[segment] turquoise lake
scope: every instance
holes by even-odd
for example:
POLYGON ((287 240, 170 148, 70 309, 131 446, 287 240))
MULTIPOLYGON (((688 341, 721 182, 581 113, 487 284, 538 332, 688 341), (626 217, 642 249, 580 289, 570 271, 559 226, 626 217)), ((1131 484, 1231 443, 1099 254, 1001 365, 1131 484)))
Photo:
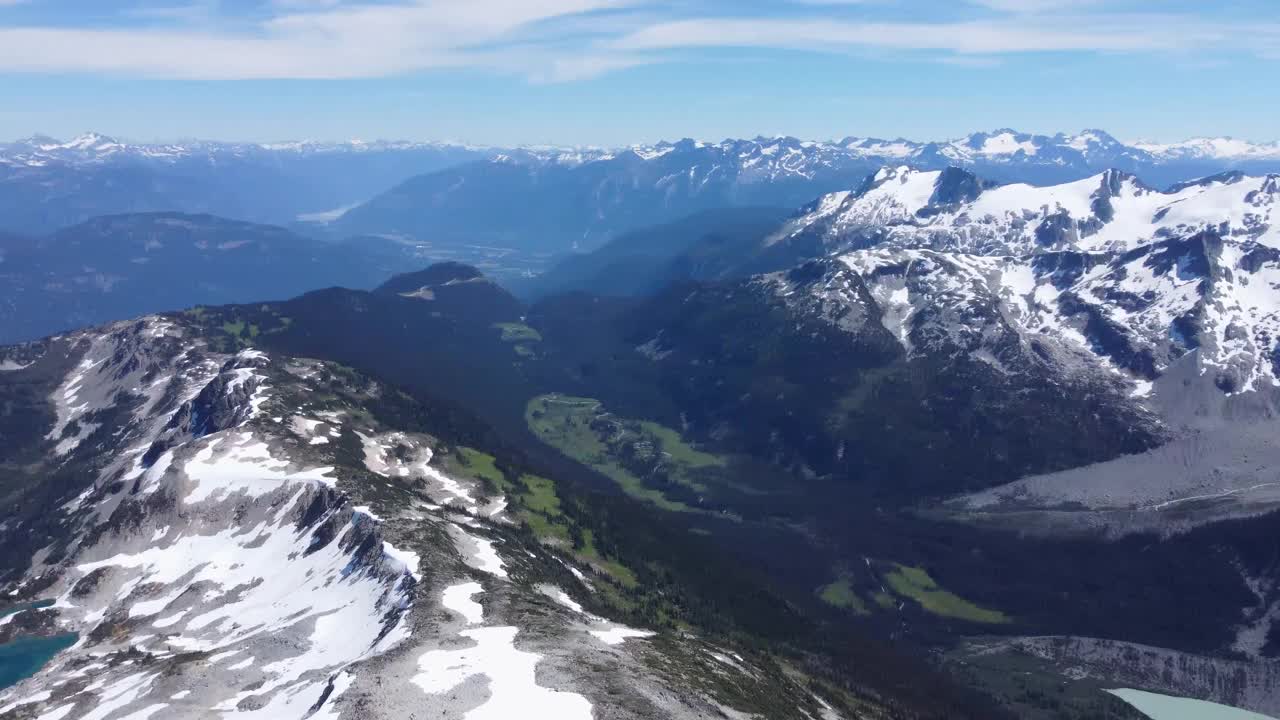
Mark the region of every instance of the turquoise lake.
MULTIPOLYGON (((0 645, 0 691, 36 673, 57 654, 73 645, 79 637, 73 632, 49 637, 19 637, 8 643, 0 645)), ((1 618, 29 609, 50 606, 53 600, 8 607, 0 611, 1 618)))
POLYGON ((1153 720, 1274 720, 1276 719, 1256 713, 1209 702, 1128 689, 1118 689, 1109 691, 1149 717, 1153 720))

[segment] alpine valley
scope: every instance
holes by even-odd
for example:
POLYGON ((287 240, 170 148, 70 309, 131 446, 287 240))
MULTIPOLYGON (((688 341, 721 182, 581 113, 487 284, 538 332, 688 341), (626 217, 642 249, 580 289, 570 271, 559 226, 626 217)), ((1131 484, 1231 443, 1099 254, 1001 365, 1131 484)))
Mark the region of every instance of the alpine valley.
POLYGON ((226 152, 278 170, 306 156, 460 158, 459 163, 323 199, 353 209, 307 219, 226 213, 290 229, 188 214, 211 207, 71 203, 88 215, 14 224, 1 246, 7 347, 0 349, 0 593, 0 670, 24 662, 0 697, 2 720, 194 718, 846 718, 1143 719, 1135 690, 1280 715, 1280 178, 1280 149, 1225 140, 1126 145, 1098 131, 1048 137, 998 131, 949 142, 745 140, 579 151, 381 145, 308 147, 138 146, 112 141, 27 141, 4 150, 4 193, 130 169, 147 176, 226 152), (540 254, 546 273, 511 272, 510 252, 540 254), (480 266, 442 261, 471 246, 480 266))

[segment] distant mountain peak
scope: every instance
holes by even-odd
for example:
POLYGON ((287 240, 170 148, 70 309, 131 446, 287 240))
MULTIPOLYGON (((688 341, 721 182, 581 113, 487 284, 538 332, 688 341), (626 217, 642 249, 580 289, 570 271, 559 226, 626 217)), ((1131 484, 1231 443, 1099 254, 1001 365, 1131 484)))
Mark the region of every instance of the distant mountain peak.
POLYGON ((66 147, 75 148, 88 148, 95 147, 106 144, 120 144, 116 139, 106 135, 95 132, 86 132, 77 136, 65 144, 66 147))
MULTIPOLYGON (((842 163, 895 160, 919 166, 936 165, 940 159, 948 164, 1023 163, 1061 174, 1075 165, 1084 164, 1096 172, 1120 156, 1136 163, 1267 161, 1280 162, 1280 142, 1256 143, 1225 137, 1191 139, 1177 143, 1123 143, 1104 130, 1091 128, 1072 134, 1040 135, 1002 126, 949 140, 925 141, 849 136, 835 142, 805 140, 789 135, 761 136, 710 143, 689 138, 618 148, 539 146, 501 148, 444 143, 355 139, 341 142, 301 141, 262 143, 229 143, 193 140, 170 143, 127 143, 100 132, 87 132, 65 142, 39 135, 0 147, 0 164, 37 164, 50 161, 81 162, 114 157, 137 157, 163 160, 212 153, 280 153, 303 154, 392 152, 431 148, 454 148, 483 153, 497 162, 581 165, 627 156, 649 162, 670 154, 705 152, 751 156, 772 153, 791 156, 786 162, 795 168, 804 163, 829 166, 842 163)), ((811 173, 801 168, 797 174, 811 173)))

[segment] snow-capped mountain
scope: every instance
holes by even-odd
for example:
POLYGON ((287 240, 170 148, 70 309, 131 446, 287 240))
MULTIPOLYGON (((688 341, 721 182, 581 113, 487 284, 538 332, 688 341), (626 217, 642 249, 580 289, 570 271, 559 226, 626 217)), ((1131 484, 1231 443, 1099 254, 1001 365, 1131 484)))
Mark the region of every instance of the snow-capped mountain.
POLYGON ((857 190, 821 197, 763 242, 763 253, 785 257, 789 252, 837 256, 867 283, 886 324, 909 350, 930 353, 939 338, 990 358, 986 327, 954 314, 970 307, 999 308, 1001 312, 982 316, 1010 326, 1028 342, 1050 340, 1134 377, 1139 396, 1177 360, 1192 353, 1202 374, 1211 372, 1215 382, 1227 394, 1280 387, 1275 361, 1280 348, 1280 281, 1275 263, 1280 254, 1280 176, 1251 177, 1229 173, 1159 191, 1124 173, 1112 171, 1072 183, 1043 187, 1022 184, 994 186, 963 170, 923 171, 900 167, 881 169, 857 190))
MULTIPOLYGON (((798 329, 817 323, 844 333, 859 351, 851 353, 829 338, 829 353, 860 358, 879 346, 870 340, 881 331, 915 369, 916 382, 956 381, 921 400, 938 404, 938 393, 962 397, 977 391, 983 407, 999 395, 1022 404, 1013 413, 1025 419, 1044 409, 1034 397, 1066 408, 1091 397, 1090 417, 1108 425, 1098 438, 1128 430, 1145 433, 1159 448, 1118 463, 1108 482, 1094 482, 1085 470, 1050 475, 998 495, 1014 510, 1027 508, 1027 491, 1044 500, 1044 508, 1071 501, 1117 514, 1078 522, 1121 532, 1155 528, 1160 530, 1269 511, 1279 504, 1249 458, 1271 457, 1275 445, 1266 429, 1280 413, 1280 239, 1275 212, 1280 203, 1280 176, 1219 175, 1157 191, 1129 174, 1111 170, 1083 180, 1054 186, 996 185, 963 170, 922 171, 899 166, 880 169, 855 190, 832 193, 811 204, 742 256, 729 278, 767 270, 744 280, 782 304, 798 329), (1185 453, 1211 451, 1215 469, 1209 476, 1186 471, 1185 453), (1114 487, 1126 473, 1144 478, 1132 487, 1114 487), (1047 386, 1059 400, 1038 395, 1047 386), (1083 481, 1090 493, 1071 493, 1083 481)), ((674 352, 673 333, 658 330, 652 352, 674 352)), ((1078 531, 1075 519, 1055 519, 1078 531)), ((690 300, 680 312, 696 313, 690 300)))
POLYGON ((716 143, 687 140, 613 150, 592 151, 548 149, 527 154, 542 160, 572 164, 609 160, 630 154, 645 160, 654 160, 676 151, 700 150, 722 163, 730 161, 753 170, 758 177, 769 178, 790 174, 811 178, 823 171, 863 161, 882 165, 900 163, 927 170, 950 166, 972 168, 985 177, 1005 181, 1018 180, 1038 185, 1061 178, 1076 178, 1083 172, 1117 168, 1145 176, 1148 172, 1158 177, 1147 179, 1158 186, 1165 184, 1159 164, 1193 159, 1225 163, 1259 161, 1280 161, 1280 143, 1256 143, 1228 138, 1199 138, 1172 144, 1124 143, 1102 130, 1092 129, 1073 134, 1036 135, 1005 128, 942 141, 847 137, 836 142, 806 141, 791 137, 729 139, 716 143))
POLYGON ((1208 229, 1228 238, 1280 247, 1280 175, 1250 177, 1235 173, 1210 177, 1161 190, 1153 189, 1134 176, 1113 170, 1067 184, 1039 187, 1026 184, 993 185, 964 170, 923 171, 901 166, 881 169, 856 190, 829 194, 807 207, 767 242, 795 242, 800 238, 816 239, 829 249, 851 249, 869 245, 925 248, 985 255, 1021 255, 1054 250, 1093 252, 1126 250, 1166 238, 1191 235, 1208 229))
POLYGON ((619 148, 576 148, 526 146, 507 148, 450 143, 382 140, 337 142, 299 141, 267 143, 243 143, 196 140, 167 143, 139 143, 123 141, 97 133, 87 133, 65 141, 41 135, 0 145, 0 165, 42 165, 50 162, 85 163, 125 159, 174 160, 193 157, 359 153, 390 153, 431 150, 469 151, 498 162, 548 162, 577 165, 632 156, 650 162, 676 151, 700 150, 723 159, 732 157, 745 166, 811 176, 817 168, 834 166, 856 160, 883 162, 895 160, 926 167, 941 160, 956 165, 999 164, 1043 164, 1070 167, 1103 167, 1175 159, 1251 160, 1280 158, 1280 144, 1261 144, 1227 138, 1198 138, 1179 143, 1163 144, 1140 142, 1126 145, 1101 130, 1087 130, 1078 134, 1036 135, 1005 129, 944 141, 887 140, 852 136, 836 142, 802 140, 791 137, 729 139, 718 142, 685 140, 619 148))
POLYGON ((881 312, 881 319, 910 354, 924 355, 968 352, 1008 372, 1024 371, 1016 363, 1004 363, 989 343, 1004 331, 1016 333, 1020 347, 1044 354, 1051 345, 1062 363, 1069 356, 1132 382, 1135 398, 1150 395, 1153 383, 1178 362, 1189 362, 1226 394, 1259 391, 1273 395, 1280 384, 1280 250, 1250 241, 1238 242, 1207 231, 1188 237, 1160 240, 1126 252, 1090 253, 1063 251, 1020 256, 987 256, 913 248, 878 247, 842 255, 839 259, 862 279, 881 312))
POLYGON ((5 436, 0 459, 12 468, 3 490, 12 501, 0 528, 6 550, 0 575, 12 611, 0 619, 1 636, 76 634, 75 642, 40 671, 0 694, 0 712, 22 717, 108 719, 125 718, 405 718, 428 709, 436 717, 699 718, 753 712, 693 677, 768 685, 803 717, 838 717, 800 681, 770 679, 746 656, 683 632, 678 642, 662 643, 654 631, 628 627, 587 610, 612 582, 601 562, 585 562, 560 544, 541 544, 521 530, 516 498, 458 461, 462 451, 424 432, 379 420, 399 395, 343 366, 215 343, 188 314, 146 318, 0 350, 0 390, 6 403, 27 402, 32 411, 17 436, 5 436))
POLYGON ((299 141, 271 143, 243 143, 196 140, 167 143, 139 143, 123 141, 91 131, 65 141, 39 135, 0 145, 0 164, 37 167, 51 163, 84 164, 126 161, 147 162, 176 162, 187 159, 227 160, 276 155, 282 158, 293 156, 374 153, 398 153, 432 151, 447 151, 489 153, 492 149, 451 143, 396 141, 367 141, 355 140, 344 142, 299 141))
POLYGON ((396 153, 433 150, 465 151, 499 162, 548 162, 576 165, 631 156, 650 162, 676 151, 701 150, 724 159, 731 156, 748 168, 812 176, 816 169, 862 159, 886 165, 895 160, 924 168, 940 162, 962 166, 993 165, 1043 165, 1078 169, 1083 166, 1101 168, 1194 159, 1224 161, 1280 160, 1280 142, 1258 143, 1226 137, 1196 138, 1174 143, 1122 142, 1104 131, 1091 128, 1074 134, 1037 135, 1006 128, 945 140, 923 141, 850 136, 837 141, 812 141, 783 136, 730 139, 714 142, 688 140, 612 148, 537 146, 500 147, 458 143, 393 140, 299 141, 257 143, 190 140, 156 144, 125 141, 91 131, 65 141, 40 135, 0 144, 0 164, 91 163, 131 158, 171 161, 187 157, 246 156, 253 154, 305 155, 353 153, 396 153))
POLYGON ((996 183, 1043 186, 1082 181, 1111 169, 1130 174, 1156 189, 1235 169, 1266 173, 1280 171, 1280 158, 1270 160, 1254 146, 1241 146, 1236 154, 1194 160, 1170 159, 1124 143, 1097 129, 1074 135, 1040 136, 1001 130, 943 142, 847 138, 839 142, 812 142, 786 137, 729 140, 713 143, 690 140, 614 150, 504 150, 486 162, 473 163, 417 177, 345 213, 332 227, 341 233, 407 236, 439 243, 476 243, 520 250, 590 250, 628 231, 672 221, 698 212, 729 207, 798 207, 825 193, 857 186, 867 175, 886 165, 934 172, 958 166, 996 183), (495 195, 513 200, 495 209, 495 195))
POLYGON ((665 142, 621 148, 487 147, 445 143, 383 141, 246 143, 192 141, 152 144, 127 142, 91 132, 67 141, 38 136, 0 146, 0 228, 18 232, 46 232, 102 214, 143 211, 207 212, 250 221, 284 223, 302 220, 348 234, 396 234, 448 245, 470 237, 487 245, 523 250, 549 246, 556 251, 591 247, 624 232, 708 209, 739 206, 797 207, 824 193, 850 187, 882 165, 900 165, 937 170, 960 165, 996 182, 1044 185, 1078 180, 1112 168, 1131 173, 1157 188, 1235 169, 1255 174, 1280 171, 1276 147, 1220 138, 1167 146, 1123 143, 1099 130, 1044 136, 1003 129, 951 140, 923 142, 849 137, 837 142, 800 140, 792 137, 665 142), (494 209, 493 197, 510 197, 512 208, 494 209))
POLYGON ((1280 160, 1280 142, 1257 143, 1229 138, 1194 138, 1181 142, 1164 144, 1160 143, 1136 142, 1132 147, 1146 152, 1157 158, 1167 161, 1178 160, 1280 160))
POLYGON ((974 169, 981 176, 1006 182, 1023 181, 1042 185, 1047 180, 1070 179, 1082 170, 1120 169, 1134 173, 1157 187, 1192 177, 1168 178, 1184 170, 1161 166, 1191 159, 1223 163, 1219 170, 1232 169, 1232 164, 1280 160, 1277 143, 1256 143, 1228 138, 1200 138, 1172 144, 1126 143, 1101 130, 1090 129, 1074 134, 1060 133, 1052 136, 1023 133, 1010 129, 987 131, 948 141, 919 143, 902 140, 890 141, 847 137, 840 145, 892 164, 894 159, 918 167, 938 169, 938 162, 974 169))
POLYGON ((490 156, 487 150, 447 144, 386 142, 246 144, 197 141, 162 144, 138 144, 91 133, 66 141, 39 136, 0 146, 0 228, 17 233, 44 234, 102 215, 138 212, 205 212, 241 220, 287 224, 303 216, 325 217, 365 200, 414 175, 490 156))

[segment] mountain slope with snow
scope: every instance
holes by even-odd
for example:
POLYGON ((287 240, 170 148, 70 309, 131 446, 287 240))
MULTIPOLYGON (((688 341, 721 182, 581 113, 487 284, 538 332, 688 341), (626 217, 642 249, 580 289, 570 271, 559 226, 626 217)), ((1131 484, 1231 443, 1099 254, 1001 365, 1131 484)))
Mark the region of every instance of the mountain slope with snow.
POLYGON ((515 498, 457 461, 466 454, 413 424, 393 426, 386 418, 424 417, 404 396, 336 364, 223 346, 190 315, 146 318, 0 350, 0 390, 7 403, 30 403, 20 431, 0 446, 9 510, 0 526, 4 547, 1 583, 19 611, 0 618, 0 637, 78 632, 77 642, 35 675, 0 694, 0 715, 104 720, 131 718, 403 718, 428 709, 433 717, 708 718, 765 711, 722 688, 759 682, 798 717, 839 716, 802 682, 770 673, 755 661, 686 633, 676 639, 619 624, 591 611, 616 580, 560 545, 539 543, 522 530, 515 498), (53 604, 22 608, 38 598, 53 604))
MULTIPOLYGON (((1002 375, 1047 378, 1065 388, 1085 377, 1115 402, 1152 413, 1165 430, 1168 447, 1097 466, 1095 483, 1088 468, 1044 475, 975 496, 972 507, 1027 511, 1034 496, 1045 507, 1072 502, 1118 515, 1080 520, 1118 529, 1185 527, 1226 517, 1257 514, 1278 506, 1271 485, 1247 458, 1270 457, 1272 443, 1254 429, 1280 414, 1280 230, 1275 213, 1280 201, 1280 176, 1221 175, 1159 191, 1118 170, 1056 186, 995 185, 962 170, 924 171, 895 167, 882 169, 856 190, 823 196, 762 241, 755 264, 817 256, 853 271, 847 281, 872 300, 869 312, 912 358, 985 363, 1002 375), (1219 447, 1212 479, 1169 466, 1185 447, 1219 447)), ((1040 527, 1079 526, 1060 517, 1040 527)), ((829 308, 820 315, 840 317, 829 308)))

